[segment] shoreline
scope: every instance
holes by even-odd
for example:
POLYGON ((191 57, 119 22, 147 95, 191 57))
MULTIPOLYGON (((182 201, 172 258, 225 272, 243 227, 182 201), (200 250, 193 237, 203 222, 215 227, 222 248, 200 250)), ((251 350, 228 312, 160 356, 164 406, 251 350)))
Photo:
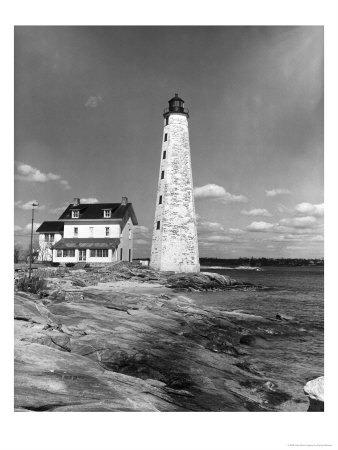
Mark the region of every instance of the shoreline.
POLYGON ((280 321, 238 311, 225 311, 218 307, 198 306, 186 291, 178 291, 154 280, 121 279, 114 281, 100 281, 95 285, 71 286, 44 298, 31 294, 16 292, 16 306, 15 334, 16 360, 15 407, 17 411, 268 411, 307 411, 308 401, 301 389, 296 399, 282 384, 257 368, 252 355, 256 350, 270 344, 270 337, 256 330, 266 328, 285 331, 295 326, 289 321, 280 321))

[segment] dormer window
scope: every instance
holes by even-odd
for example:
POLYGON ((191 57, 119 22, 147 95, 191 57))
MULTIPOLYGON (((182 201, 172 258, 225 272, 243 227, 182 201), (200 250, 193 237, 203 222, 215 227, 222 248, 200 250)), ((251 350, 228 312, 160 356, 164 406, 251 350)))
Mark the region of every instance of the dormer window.
POLYGON ((75 219, 79 218, 79 210, 73 210, 72 213, 72 218, 76 218, 75 219))
POLYGON ((104 218, 111 218, 111 210, 105 210, 103 211, 104 213, 104 218))

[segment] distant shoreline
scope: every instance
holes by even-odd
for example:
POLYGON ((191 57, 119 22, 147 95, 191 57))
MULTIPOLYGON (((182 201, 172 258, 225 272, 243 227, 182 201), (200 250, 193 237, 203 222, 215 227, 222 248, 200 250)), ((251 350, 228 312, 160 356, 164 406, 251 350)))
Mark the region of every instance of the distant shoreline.
POLYGON ((254 270, 259 271, 263 270, 259 267, 251 266, 240 266, 236 267, 218 266, 205 266, 201 265, 201 269, 210 269, 217 270, 215 269, 228 270, 254 270))
POLYGON ((255 258, 250 258, 225 259, 217 258, 200 258, 201 267, 206 268, 232 269, 245 268, 258 268, 266 266, 324 266, 324 259, 322 258, 305 259, 299 258, 255 258))
MULTIPOLYGON (((266 266, 324 266, 324 258, 313 258, 309 259, 301 258, 264 258, 266 257, 250 258, 242 257, 234 259, 211 258, 207 257, 202 257, 199 259, 201 268, 224 269, 238 269, 239 267, 247 269, 248 268, 258 268, 266 266)), ((150 261, 149 256, 144 258, 137 258, 133 259, 133 262, 150 261)))

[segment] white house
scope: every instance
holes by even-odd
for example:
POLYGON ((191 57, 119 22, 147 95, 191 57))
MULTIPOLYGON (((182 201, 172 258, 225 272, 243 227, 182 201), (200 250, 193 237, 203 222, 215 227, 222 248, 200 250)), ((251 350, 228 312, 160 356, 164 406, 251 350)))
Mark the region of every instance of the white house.
POLYGON ((73 203, 66 208, 57 221, 44 221, 37 230, 39 234, 39 260, 63 263, 86 261, 90 263, 99 263, 119 261, 132 261, 133 253, 133 227, 138 224, 133 207, 126 197, 122 197, 122 203, 96 203, 92 204, 80 203, 80 198, 75 198, 73 203))

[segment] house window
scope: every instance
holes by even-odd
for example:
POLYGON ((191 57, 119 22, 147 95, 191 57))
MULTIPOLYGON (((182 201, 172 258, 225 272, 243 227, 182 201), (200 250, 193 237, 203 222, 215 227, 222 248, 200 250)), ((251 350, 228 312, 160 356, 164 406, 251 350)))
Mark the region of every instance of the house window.
POLYGON ((163 159, 166 159, 166 151, 163 151, 163 159))
POLYGON ((129 229, 129 240, 133 239, 132 238, 132 231, 133 230, 129 229))
POLYGON ((162 204, 162 195, 160 195, 159 200, 159 204, 162 204))
POLYGON ((160 221, 157 221, 157 230, 161 229, 160 228, 160 221))
POLYGON ((44 238, 45 242, 49 243, 53 243, 54 241, 55 234, 53 233, 46 233, 45 235, 44 233, 44 238))
POLYGON ((76 227, 74 227, 74 237, 78 237, 78 228, 76 227))
POLYGON ((107 227, 105 229, 105 236, 108 237, 110 236, 110 229, 111 228, 107 227))
POLYGON ((57 252, 57 257, 62 257, 63 255, 63 251, 60 249, 58 249, 57 252))
POLYGON ((161 179, 164 179, 164 171, 162 171, 161 174, 161 179))
POLYGON ((89 227, 90 237, 93 237, 94 235, 94 227, 89 227))
POLYGON ((75 249, 64 249, 63 252, 63 257, 75 257, 75 249))
POLYGON ((129 262, 131 262, 131 249, 129 249, 129 262))
POLYGON ((90 252, 90 257, 108 257, 108 249, 91 249, 90 252))
POLYGON ((79 218, 79 211, 77 210, 73 210, 72 213, 72 218, 79 218))
POLYGON ((165 123, 166 127, 169 123, 169 117, 166 117, 165 123))
POLYGON ((104 218, 111 218, 111 210, 104 210, 104 218))
POLYGON ((123 250, 121 247, 120 252, 120 260, 124 259, 123 258, 123 250))
POLYGON ((166 143, 167 139, 167 133, 165 133, 164 140, 166 143))

